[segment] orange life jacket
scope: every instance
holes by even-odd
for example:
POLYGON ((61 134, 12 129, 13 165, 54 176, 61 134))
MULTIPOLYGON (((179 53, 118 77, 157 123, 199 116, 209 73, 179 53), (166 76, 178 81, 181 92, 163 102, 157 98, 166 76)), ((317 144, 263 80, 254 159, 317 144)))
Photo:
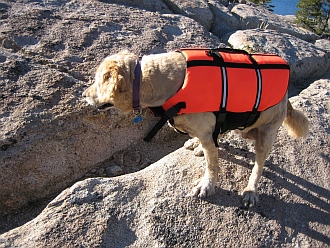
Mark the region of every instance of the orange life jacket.
POLYGON ((196 113, 203 112, 214 112, 224 108, 228 112, 241 113, 255 110, 259 111, 263 111, 275 105, 281 101, 286 93, 289 80, 289 67, 286 61, 277 55, 273 54, 250 54, 240 50, 218 49, 213 50, 205 49, 181 49, 181 52, 185 55, 187 62, 186 76, 182 87, 176 94, 166 101, 163 107, 165 111, 179 102, 186 102, 186 107, 181 109, 178 114, 196 113))
MULTIPOLYGON (((213 112, 217 116, 217 120, 213 136, 216 147, 218 134, 241 127, 245 128, 254 124, 261 112, 279 103, 283 98, 287 91, 290 71, 289 66, 285 60, 275 54, 249 54, 242 50, 222 48, 214 49, 198 48, 196 49, 182 49, 178 50, 186 57, 187 66, 185 79, 181 88, 175 95, 170 98, 162 105, 163 113, 162 123, 172 119, 175 115, 182 114, 209 112, 213 112)), ((144 140, 149 141, 158 130, 160 123, 150 133, 144 140)))

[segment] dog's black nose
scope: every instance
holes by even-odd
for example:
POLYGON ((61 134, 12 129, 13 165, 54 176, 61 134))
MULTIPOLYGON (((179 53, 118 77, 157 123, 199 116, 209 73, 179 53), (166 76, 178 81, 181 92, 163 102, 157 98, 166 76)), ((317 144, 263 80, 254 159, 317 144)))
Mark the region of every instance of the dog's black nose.
POLYGON ((101 111, 106 110, 106 109, 114 106, 114 105, 110 103, 105 103, 107 104, 103 104, 103 105, 98 107, 98 110, 101 111))

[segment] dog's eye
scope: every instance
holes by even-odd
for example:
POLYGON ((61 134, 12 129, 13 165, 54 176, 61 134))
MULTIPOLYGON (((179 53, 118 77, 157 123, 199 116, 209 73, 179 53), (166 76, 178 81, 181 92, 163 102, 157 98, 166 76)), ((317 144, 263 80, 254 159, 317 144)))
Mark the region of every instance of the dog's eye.
POLYGON ((111 73, 109 72, 103 74, 103 79, 104 81, 108 80, 111 76, 111 73))

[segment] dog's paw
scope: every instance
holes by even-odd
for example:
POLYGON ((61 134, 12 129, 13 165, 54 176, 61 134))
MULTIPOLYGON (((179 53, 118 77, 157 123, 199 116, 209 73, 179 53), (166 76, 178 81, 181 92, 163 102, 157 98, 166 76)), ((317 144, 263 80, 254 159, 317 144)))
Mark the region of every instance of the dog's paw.
POLYGON ((257 205, 259 198, 258 200, 258 195, 257 191, 245 189, 242 194, 242 203, 244 207, 249 208, 254 206, 257 205))
POLYGON ((197 156, 201 157, 204 156, 204 152, 202 146, 202 144, 198 145, 194 150, 194 155, 197 156))
POLYGON ((194 151, 194 155, 197 156, 202 156, 204 155, 204 151, 203 150, 202 145, 199 140, 198 138, 192 138, 185 142, 184 147, 187 149, 192 150, 194 151))
POLYGON ((200 142, 198 138, 193 138, 191 139, 190 139, 184 143, 184 146, 186 149, 193 150, 200 145, 200 142))
POLYGON ((201 198, 204 198, 214 194, 215 193, 214 182, 209 178, 203 178, 198 181, 197 182, 197 187, 196 185, 193 189, 193 196, 197 196, 201 198))

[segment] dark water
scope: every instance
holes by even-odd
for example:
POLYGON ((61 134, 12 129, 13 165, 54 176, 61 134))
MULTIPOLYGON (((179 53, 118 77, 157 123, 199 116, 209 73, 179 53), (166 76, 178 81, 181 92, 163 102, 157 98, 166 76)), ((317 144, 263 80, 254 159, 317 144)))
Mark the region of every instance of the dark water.
POLYGON ((286 15, 294 15, 295 13, 298 8, 295 6, 298 4, 299 0, 272 0, 270 4, 275 6, 273 9, 275 14, 286 15))

